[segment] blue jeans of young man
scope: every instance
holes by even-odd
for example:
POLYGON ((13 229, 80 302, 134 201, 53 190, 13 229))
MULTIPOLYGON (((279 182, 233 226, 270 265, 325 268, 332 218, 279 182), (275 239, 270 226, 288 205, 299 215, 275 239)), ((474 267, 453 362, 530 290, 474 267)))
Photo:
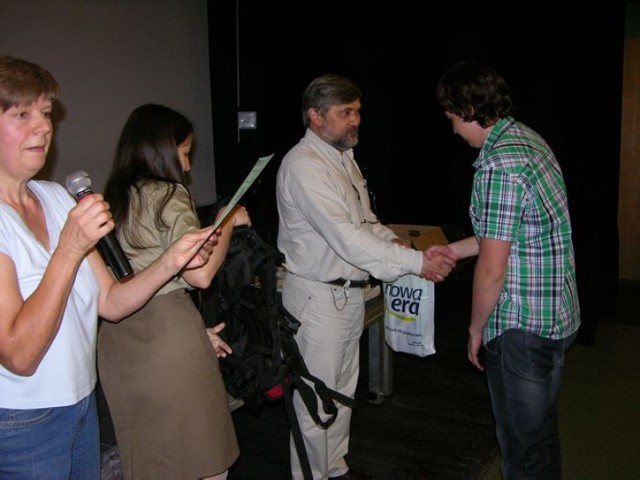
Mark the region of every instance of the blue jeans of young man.
POLYGON ((485 362, 489 391, 496 424, 497 439, 501 451, 503 479, 537 479, 552 480, 561 478, 561 450, 558 431, 557 402, 562 379, 565 351, 575 339, 575 334, 565 339, 551 340, 517 329, 510 329, 485 345, 485 362))
POLYGON ((0 479, 24 480, 69 480, 98 480, 100 476, 100 449, 99 426, 95 394, 93 392, 75 405, 60 407, 37 409, 0 409, 0 479))

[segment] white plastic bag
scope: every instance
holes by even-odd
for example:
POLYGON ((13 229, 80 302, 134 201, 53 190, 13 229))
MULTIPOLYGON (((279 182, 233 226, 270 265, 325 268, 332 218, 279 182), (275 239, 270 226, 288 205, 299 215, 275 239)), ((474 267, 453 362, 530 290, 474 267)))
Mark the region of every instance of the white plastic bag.
POLYGON ((412 354, 422 357, 435 353, 434 340, 434 283, 416 275, 409 274, 399 277, 395 282, 383 283, 385 340, 394 351, 412 354))

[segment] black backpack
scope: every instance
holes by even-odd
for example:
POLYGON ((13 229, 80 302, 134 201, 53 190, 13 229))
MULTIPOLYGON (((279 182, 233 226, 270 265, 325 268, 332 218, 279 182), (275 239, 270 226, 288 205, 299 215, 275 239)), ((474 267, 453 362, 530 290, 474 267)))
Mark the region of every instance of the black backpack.
POLYGON ((215 306, 215 323, 225 322, 226 326, 219 335, 233 348, 233 354, 219 360, 220 365, 227 390, 232 396, 243 400, 245 405, 253 410, 259 408, 264 400, 276 400, 282 396, 281 384, 284 378, 285 364, 282 349, 279 320, 276 275, 277 267, 282 264, 282 255, 270 245, 262 240, 252 228, 241 226, 234 229, 225 261, 216 275, 212 284, 215 306))
POLYGON ((280 294, 277 290, 277 269, 284 260, 283 255, 273 246, 261 238, 256 231, 247 226, 234 227, 226 258, 207 293, 214 305, 211 322, 204 314, 207 325, 225 322, 225 327, 218 335, 233 348, 233 353, 219 360, 222 376, 227 390, 233 397, 242 399, 246 408, 257 411, 264 401, 273 401, 284 398, 289 423, 306 479, 312 476, 292 401, 293 390, 297 389, 316 423, 322 428, 326 428, 333 423, 337 415, 336 401, 353 408, 355 400, 327 387, 324 382, 311 374, 301 356, 294 338, 300 323, 282 306, 280 294), (325 413, 329 416, 327 420, 322 420, 318 413, 318 397, 325 413))

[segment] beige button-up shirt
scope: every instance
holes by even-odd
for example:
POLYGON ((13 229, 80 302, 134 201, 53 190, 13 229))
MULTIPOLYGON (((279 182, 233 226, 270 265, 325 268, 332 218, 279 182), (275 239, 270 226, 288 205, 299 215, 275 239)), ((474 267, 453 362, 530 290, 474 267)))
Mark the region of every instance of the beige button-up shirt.
POLYGON ((305 136, 284 156, 278 172, 276 196, 279 216, 278 249, 285 254, 288 271, 312 281, 328 282, 341 278, 352 280, 363 280, 370 275, 382 281, 392 281, 406 273, 420 274, 423 256, 421 252, 406 248, 391 242, 396 236, 390 228, 380 224, 371 208, 364 180, 353 158, 353 150, 341 152, 328 144, 307 128, 305 136))

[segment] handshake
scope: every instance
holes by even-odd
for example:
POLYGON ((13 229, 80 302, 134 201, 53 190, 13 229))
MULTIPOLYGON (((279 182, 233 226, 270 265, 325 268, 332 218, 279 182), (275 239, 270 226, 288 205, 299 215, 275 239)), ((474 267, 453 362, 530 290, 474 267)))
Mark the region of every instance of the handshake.
POLYGON ((450 247, 445 245, 445 246, 436 245, 424 251, 423 252, 423 260, 421 274, 424 278, 433 282, 440 282, 444 280, 455 266, 458 258, 450 247))
MULTIPOLYGON (((422 268, 420 275, 426 279, 433 282, 440 282, 444 280, 455 266, 459 258, 458 256, 449 245, 435 245, 422 252, 423 256, 422 268)), ((397 238, 391 241, 407 248, 411 248, 409 244, 400 238, 397 238)))

